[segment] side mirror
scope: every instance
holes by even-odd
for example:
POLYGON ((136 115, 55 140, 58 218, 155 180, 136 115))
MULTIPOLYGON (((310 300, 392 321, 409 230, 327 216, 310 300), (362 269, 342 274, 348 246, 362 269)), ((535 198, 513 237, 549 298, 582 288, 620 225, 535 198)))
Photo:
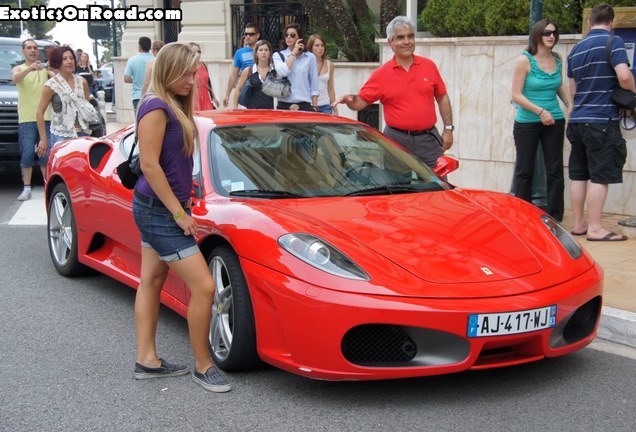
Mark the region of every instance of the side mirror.
POLYGON ((451 156, 443 155, 437 159, 436 165, 433 171, 438 177, 442 178, 452 172, 457 170, 459 166, 459 161, 451 156))

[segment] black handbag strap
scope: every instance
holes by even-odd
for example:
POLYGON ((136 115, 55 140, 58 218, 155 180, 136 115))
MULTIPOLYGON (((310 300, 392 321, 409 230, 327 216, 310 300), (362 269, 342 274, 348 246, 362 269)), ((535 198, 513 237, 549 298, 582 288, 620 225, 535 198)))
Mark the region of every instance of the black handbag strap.
MULTIPOLYGON (((269 72, 273 72, 273 76, 277 76, 276 70, 275 68, 275 64, 272 57, 271 68, 273 69, 269 72)), ((285 58, 281 52, 280 51, 276 53, 280 56, 282 62, 284 63, 285 62, 285 58)))
POLYGON ((138 140, 137 132, 135 129, 135 136, 134 141, 129 154, 128 158, 128 162, 129 164, 132 160, 135 148, 138 140))
POLYGON ((610 35, 606 43, 605 48, 605 49, 607 60, 611 68, 611 53, 612 49, 611 48, 614 37, 614 35, 610 35))
MULTIPOLYGON (((611 61, 612 43, 615 37, 614 35, 610 35, 610 36, 607 41, 605 47, 606 56, 609 64, 611 68, 611 61)), ((628 67, 631 67, 628 60, 628 67)))

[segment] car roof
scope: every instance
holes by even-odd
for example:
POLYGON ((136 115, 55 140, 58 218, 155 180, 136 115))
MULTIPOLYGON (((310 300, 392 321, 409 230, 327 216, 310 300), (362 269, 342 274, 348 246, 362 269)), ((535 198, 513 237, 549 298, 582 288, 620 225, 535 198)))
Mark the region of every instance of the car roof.
MULTIPOLYGON (((12 45, 21 47, 23 40, 19 38, 1 37, 0 38, 0 43, 6 45, 12 45)), ((47 46, 54 45, 51 41, 41 40, 34 39, 39 46, 47 46)))
POLYGON ((217 127, 250 124, 254 123, 259 124, 284 123, 341 123, 360 124, 359 122, 347 118, 313 112, 278 110, 268 110, 252 109, 250 110, 218 110, 200 111, 195 114, 199 117, 208 118, 212 120, 217 127))

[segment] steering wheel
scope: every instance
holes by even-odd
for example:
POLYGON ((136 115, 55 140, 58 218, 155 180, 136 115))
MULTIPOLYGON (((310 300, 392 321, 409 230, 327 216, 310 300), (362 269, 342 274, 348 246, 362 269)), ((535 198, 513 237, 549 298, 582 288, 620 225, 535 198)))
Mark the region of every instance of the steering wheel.
POLYGON ((378 183, 373 179, 378 175, 382 178, 386 177, 384 171, 370 161, 366 161, 362 162, 355 162, 343 172, 345 177, 352 182, 367 184, 378 183))

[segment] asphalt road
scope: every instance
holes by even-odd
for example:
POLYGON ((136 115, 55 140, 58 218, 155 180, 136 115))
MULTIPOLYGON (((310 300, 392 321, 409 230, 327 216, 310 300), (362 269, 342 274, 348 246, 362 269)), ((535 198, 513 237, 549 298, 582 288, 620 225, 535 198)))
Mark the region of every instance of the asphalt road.
MULTIPOLYGON (((517 367, 428 378, 374 382, 318 382, 270 368, 250 373, 227 374, 234 390, 225 394, 209 394, 193 383, 189 376, 136 382, 131 376, 134 362, 134 290, 101 275, 69 279, 56 273, 49 259, 45 226, 8 225, 19 204, 15 200, 20 191, 20 183, 0 175, 0 378, 0 431, 183 431, 206 430, 237 431, 575 431, 636 431, 636 350, 609 344, 608 348, 617 354, 590 348, 564 358, 551 359, 517 367)), ((192 363, 185 319, 166 309, 162 309, 158 331, 159 353, 176 362, 192 363)))

